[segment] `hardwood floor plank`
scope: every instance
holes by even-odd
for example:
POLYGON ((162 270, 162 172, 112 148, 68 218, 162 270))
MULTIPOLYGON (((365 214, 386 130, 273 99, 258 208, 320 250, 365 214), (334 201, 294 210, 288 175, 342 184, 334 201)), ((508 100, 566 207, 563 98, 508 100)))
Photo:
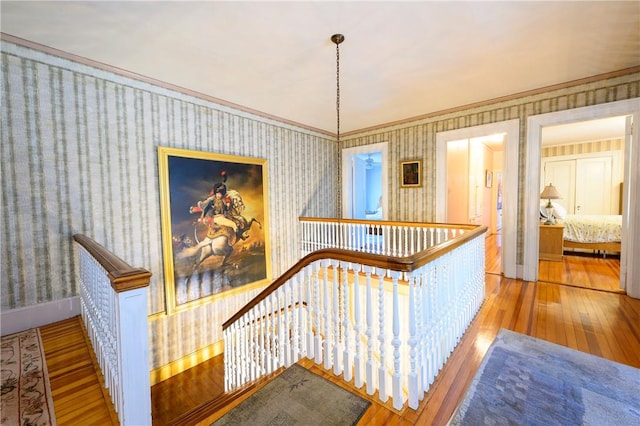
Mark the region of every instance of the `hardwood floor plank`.
POLYGON ((106 425, 119 423, 112 404, 102 385, 103 381, 92 353, 92 349, 87 339, 80 316, 40 327, 41 334, 49 376, 57 424, 61 426, 66 425, 95 424, 106 425))

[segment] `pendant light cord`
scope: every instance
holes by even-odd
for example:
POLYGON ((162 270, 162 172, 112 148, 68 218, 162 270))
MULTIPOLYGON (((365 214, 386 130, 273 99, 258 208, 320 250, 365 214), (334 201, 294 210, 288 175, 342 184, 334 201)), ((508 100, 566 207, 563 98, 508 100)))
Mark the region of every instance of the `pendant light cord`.
POLYGON ((336 130, 337 142, 340 143, 340 59, 339 44, 344 41, 344 36, 341 34, 336 34, 331 37, 332 42, 336 43, 336 111, 337 123, 336 130))
POLYGON ((340 62, 339 43, 336 43, 336 101, 337 123, 337 142, 340 143, 340 62))

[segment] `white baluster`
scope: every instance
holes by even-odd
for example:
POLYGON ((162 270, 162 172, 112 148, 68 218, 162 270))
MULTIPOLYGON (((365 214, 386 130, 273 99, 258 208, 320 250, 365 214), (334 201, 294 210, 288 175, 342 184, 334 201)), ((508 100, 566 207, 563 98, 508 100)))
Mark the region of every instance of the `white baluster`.
POLYGON ((330 326, 331 322, 330 321, 331 317, 329 299, 329 288, 328 284, 329 262, 323 262, 324 267, 323 276, 323 310, 324 340, 323 345, 324 367, 327 370, 331 368, 330 336, 331 334, 330 326))
POLYGON ((262 375, 266 374, 266 363, 267 357, 266 353, 267 339, 266 339, 268 331, 267 324, 267 318, 264 298, 258 305, 258 309, 260 321, 259 326, 259 347, 260 351, 259 356, 259 373, 262 377, 262 375))
POLYGON ((362 350, 361 336, 362 332, 360 298, 361 300, 360 287, 360 265, 356 265, 354 268, 354 305, 355 327, 354 326, 355 335, 354 339, 355 345, 354 370, 354 383, 357 388, 361 388, 363 386, 361 350, 362 350))
POLYGON ((340 361, 341 347, 340 316, 340 293, 338 275, 339 273, 338 268, 339 264, 335 261, 332 262, 333 272, 333 312, 332 319, 334 332, 332 342, 333 350, 332 354, 333 368, 334 375, 340 375, 342 372, 342 366, 340 361))
POLYGON ((322 289, 319 282, 319 268, 323 269, 322 273, 326 278, 326 271, 323 266, 324 262, 320 261, 313 264, 314 268, 314 274, 313 278, 314 286, 314 301, 315 308, 314 308, 316 324, 314 340, 315 344, 315 364, 321 364, 323 360, 323 353, 322 349, 323 343, 322 335, 323 327, 322 329, 323 324, 322 320, 324 315, 324 311, 321 303, 322 297, 320 293, 322 289))
POLYGON ((287 281, 281 288, 282 289, 283 305, 283 322, 283 350, 284 366, 288 368, 291 364, 291 339, 290 335, 291 331, 291 317, 290 312, 292 307, 291 304, 291 281, 287 281))
POLYGON ((234 340, 233 346, 234 348, 232 364, 233 366, 233 382, 235 387, 240 385, 240 364, 241 360, 240 353, 240 340, 239 335, 240 331, 238 321, 232 325, 233 329, 232 333, 234 340))
POLYGON ((386 359, 385 336, 384 331, 385 325, 384 321, 385 317, 384 306, 384 271, 380 269, 376 271, 379 279, 378 297, 379 301, 378 324, 379 334, 378 338, 379 342, 379 350, 380 362, 378 370, 378 384, 379 398, 382 402, 386 402, 388 399, 386 374, 386 359))
POLYGON ((393 349, 393 365, 392 392, 393 406, 396 410, 400 410, 404 403, 402 396, 401 383, 401 374, 400 367, 401 363, 400 356, 400 348, 401 344, 400 333, 400 315, 398 281, 399 272, 393 271, 391 273, 393 285, 393 317, 392 321, 393 337, 391 342, 393 349))
MULTIPOLYGON (((349 300, 349 292, 350 294, 348 275, 348 270, 350 266, 347 262, 341 262, 341 269, 343 272, 343 316, 342 314, 343 320, 342 326, 343 332, 343 363, 344 379, 349 382, 352 378, 351 354, 350 349, 351 345, 350 336, 350 330, 351 326, 349 318, 349 309, 350 305, 349 300)), ((354 275, 357 274, 354 269, 354 275)))
POLYGON ((320 223, 320 243, 320 248, 326 248, 328 243, 328 224, 324 223, 320 223))
POLYGON ((388 256, 398 256, 397 247, 398 239, 397 226, 393 225, 389 227, 389 232, 390 236, 389 241, 389 249, 387 253, 388 256))
POLYGON ((425 275, 425 271, 428 267, 428 265, 424 265, 412 273, 416 275, 416 291, 414 295, 416 302, 416 306, 415 321, 417 329, 416 331, 417 355, 417 374, 418 396, 420 401, 424 399, 424 394, 427 390, 424 385, 424 372, 426 364, 426 358, 423 345, 426 326, 426 323, 424 313, 425 307, 423 304, 424 285, 426 280, 425 275))
POLYGON ((248 356, 248 380, 252 381, 256 379, 256 374, 255 365, 256 367, 255 358, 254 333, 255 315, 252 309, 247 313, 248 319, 247 327, 248 333, 248 337, 247 342, 248 348, 247 352, 248 356))
POLYGON ((295 336, 297 340, 295 345, 294 362, 296 362, 304 355, 306 347, 305 339, 304 314, 304 271, 300 271, 296 276, 297 290, 297 297, 296 301, 297 311, 296 309, 297 317, 297 324, 295 336))
POLYGON ((435 375, 435 348, 436 344, 435 339, 435 331, 436 326, 434 318, 435 318, 435 295, 434 291, 435 279, 435 262, 433 262, 429 265, 428 278, 424 292, 425 297, 424 298, 425 312, 427 328, 425 335, 427 340, 427 366, 425 380, 425 388, 431 385, 433 378, 435 375))
POLYGON ((238 346, 240 353, 240 363, 239 367, 240 373, 239 383, 243 384, 247 382, 247 331, 241 317, 241 320, 238 325, 240 334, 240 343, 238 346))
POLYGON ((346 249, 344 250, 349 250, 351 249, 350 242, 350 235, 349 230, 350 224, 346 223, 342 223, 344 224, 338 224, 338 228, 340 232, 341 248, 346 249))
POLYGON ((418 231, 416 227, 410 227, 409 230, 409 237, 410 239, 409 244, 409 248, 405 255, 406 256, 411 255, 416 252, 416 234, 418 231))
POLYGON ((271 321, 271 329, 269 335, 269 343, 270 347, 269 354, 269 369, 268 373, 274 372, 277 368, 278 351, 279 349, 277 344, 278 322, 278 317, 276 313, 277 307, 276 299, 277 297, 277 292, 274 292, 268 296, 269 302, 269 310, 271 321))
POLYGON ((410 234, 411 228, 407 227, 408 226, 403 226, 404 235, 402 245, 402 256, 407 256, 410 254, 409 243, 414 241, 413 240, 413 236, 410 237, 410 234))
POLYGON ((317 313, 316 309, 317 305, 312 295, 316 292, 312 289, 313 281, 313 265, 308 265, 304 270, 307 274, 306 286, 307 314, 307 320, 306 324, 307 328, 307 336, 306 340, 307 346, 307 351, 306 356, 311 360, 314 356, 314 345, 313 324, 314 318, 317 319, 317 313))
POLYGON ((374 380, 374 371, 373 348, 374 343, 373 340, 373 314, 372 299, 371 274, 371 267, 365 267, 366 275, 366 322, 367 328, 366 332, 367 340, 367 350, 366 373, 366 391, 368 395, 373 395, 375 391, 374 380))
POLYGON ((278 359, 276 369, 284 365, 285 365, 285 355, 286 351, 285 340, 285 331, 288 324, 285 324, 284 321, 283 308, 286 312, 286 306, 283 306, 284 302, 284 292, 281 286, 276 292, 277 308, 276 313, 277 317, 278 333, 277 345, 278 353, 278 359))
POLYGON ((230 391, 230 370, 229 355, 231 352, 231 344, 229 336, 229 328, 223 330, 223 344, 225 349, 223 353, 223 357, 224 361, 223 363, 224 369, 224 388, 225 392, 230 391))
POLYGON ((409 337, 408 341, 409 349, 409 364, 410 368, 408 382, 408 406, 414 410, 418 408, 418 394, 419 390, 418 381, 419 374, 417 365, 416 364, 417 352, 416 348, 417 344, 416 331, 416 318, 419 307, 418 303, 419 297, 416 297, 415 288, 417 284, 416 279, 413 278, 408 281, 409 289, 409 312, 408 316, 409 326, 409 337))

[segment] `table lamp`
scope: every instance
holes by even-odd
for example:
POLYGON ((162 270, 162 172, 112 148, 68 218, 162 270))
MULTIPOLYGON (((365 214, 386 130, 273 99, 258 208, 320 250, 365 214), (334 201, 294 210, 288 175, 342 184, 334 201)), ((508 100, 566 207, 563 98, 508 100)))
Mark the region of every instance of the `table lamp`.
POLYGON ((553 217, 553 206, 550 199, 560 199, 561 195, 554 186, 550 182, 550 184, 546 186, 540 196, 541 199, 546 199, 549 201, 545 207, 547 214, 547 220, 543 223, 546 225, 551 225, 555 224, 555 220, 553 217))

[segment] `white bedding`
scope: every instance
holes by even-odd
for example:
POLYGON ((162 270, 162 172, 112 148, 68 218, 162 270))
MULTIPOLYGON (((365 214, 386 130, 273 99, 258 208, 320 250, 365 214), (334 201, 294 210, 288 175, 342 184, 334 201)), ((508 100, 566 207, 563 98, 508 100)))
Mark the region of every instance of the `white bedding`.
POLYGON ((621 233, 622 215, 567 215, 563 220, 559 220, 558 223, 562 223, 564 226, 563 236, 565 240, 577 242, 588 243, 617 242, 621 242, 621 233))

